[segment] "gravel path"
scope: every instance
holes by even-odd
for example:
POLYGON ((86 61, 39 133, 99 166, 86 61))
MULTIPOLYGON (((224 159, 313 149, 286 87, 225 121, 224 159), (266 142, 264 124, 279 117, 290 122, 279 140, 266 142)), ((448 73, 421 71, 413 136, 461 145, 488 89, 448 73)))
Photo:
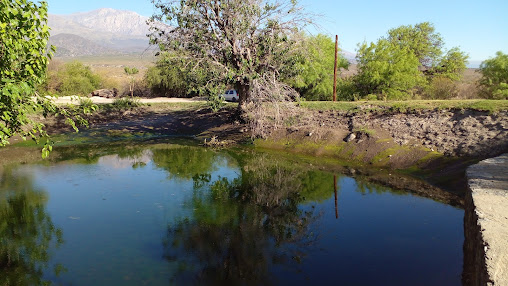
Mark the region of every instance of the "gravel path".
MULTIPOLYGON (((161 103, 182 102, 199 102, 206 101, 206 99, 201 97, 191 98, 176 98, 159 97, 155 98, 143 98, 139 99, 141 103, 161 103)), ((62 97, 58 97, 53 101, 57 104, 66 104, 73 103, 75 104, 79 102, 78 96, 64 96, 62 97)), ((105 103, 113 103, 114 99, 112 98, 106 98, 95 96, 89 98, 96 104, 105 103)))

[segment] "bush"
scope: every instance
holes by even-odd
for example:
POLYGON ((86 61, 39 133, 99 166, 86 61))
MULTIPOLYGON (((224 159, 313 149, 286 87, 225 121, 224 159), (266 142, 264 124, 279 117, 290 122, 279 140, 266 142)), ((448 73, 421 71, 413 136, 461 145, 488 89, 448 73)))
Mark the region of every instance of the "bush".
POLYGON ((148 68, 144 78, 146 85, 154 96, 167 97, 192 97, 193 95, 188 93, 187 85, 185 79, 185 74, 180 70, 178 66, 167 64, 163 61, 160 61, 156 66, 148 68))
POLYGON ((111 90, 115 89, 119 90, 124 89, 126 88, 122 86, 122 82, 116 77, 110 75, 112 74, 106 71, 102 71, 97 75, 100 77, 101 81, 101 88, 106 88, 111 90))
MULTIPOLYGON (((297 62, 292 66, 290 75, 284 81, 298 91, 303 98, 310 101, 317 101, 332 100, 333 96, 333 81, 335 54, 335 42, 329 37, 323 34, 319 34, 315 36, 310 36, 304 35, 301 43, 302 54, 297 62), (291 73, 296 72, 296 76, 291 73)), ((342 68, 347 69, 350 63, 340 54, 338 56, 338 69, 342 68)))
POLYGON ((146 85, 144 81, 137 81, 135 80, 132 84, 126 83, 124 83, 124 86, 123 90, 124 90, 121 94, 122 97, 145 97, 158 96, 154 94, 153 94, 149 88, 146 85), (130 90, 130 89, 132 86, 132 94, 130 90))
POLYGON ((86 66, 82 62, 75 61, 64 64, 59 61, 52 61, 49 65, 45 83, 43 86, 45 90, 50 93, 56 93, 59 95, 78 95, 83 96, 87 95, 93 91, 102 87, 102 78, 91 71, 90 67, 86 66))
POLYGON ((492 99, 508 99, 508 54, 505 54, 500 51, 496 52, 496 57, 489 59, 483 62, 480 66, 480 72, 482 73, 482 77, 480 83, 483 89, 482 93, 484 97, 492 99))
POLYGON ((458 90, 457 83, 451 79, 446 77, 439 76, 432 79, 425 91, 424 96, 429 99, 450 99, 458 96, 458 90))
POLYGON ((82 113, 87 114, 93 113, 97 108, 97 104, 96 106, 91 99, 86 97, 80 97, 79 100, 79 108, 82 113))
POLYGON ((346 101, 353 101, 359 97, 359 96, 356 92, 356 90, 352 78, 346 78, 344 79, 338 79, 337 86, 337 100, 346 101))
POLYGON ((136 107, 142 106, 143 105, 138 98, 134 98, 124 97, 125 98, 121 98, 115 99, 113 103, 112 104, 113 108, 119 110, 125 110, 130 109, 136 107))

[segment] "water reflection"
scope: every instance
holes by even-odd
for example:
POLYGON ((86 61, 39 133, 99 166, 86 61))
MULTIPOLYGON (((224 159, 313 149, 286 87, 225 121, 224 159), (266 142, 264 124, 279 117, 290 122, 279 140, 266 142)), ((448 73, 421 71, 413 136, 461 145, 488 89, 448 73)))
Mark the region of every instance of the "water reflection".
POLYGON ((214 167, 216 152, 203 148, 180 146, 179 147, 167 148, 158 148, 153 150, 153 162, 159 167, 169 172, 169 178, 177 178, 187 180, 192 178, 196 175, 203 174, 208 174, 213 171, 213 165, 214 167))
POLYGON ((61 265, 49 265, 52 248, 56 248, 63 243, 61 229, 55 227, 45 208, 48 198, 47 193, 43 190, 35 188, 33 179, 30 175, 15 171, 11 168, 5 168, 0 179, 0 285, 50 285, 49 281, 45 280, 43 275, 47 269, 53 268, 54 275, 58 276, 64 269, 61 265))
POLYGON ((297 285, 341 283, 345 285, 455 285, 454 275, 460 273, 461 215, 460 210, 359 179, 320 170, 323 166, 298 159, 246 150, 214 150, 173 144, 133 145, 112 144, 59 148, 52 162, 6 169, 0 182, 0 285, 38 285, 49 281, 66 285, 190 285, 272 285, 286 284, 297 285), (66 241, 53 256, 51 250, 62 243, 61 231, 52 222, 65 231, 66 241), (63 269, 55 261, 62 261, 69 271, 57 278, 53 272, 63 269))
MULTIPOLYGON (((270 271, 274 264, 283 264, 297 266, 305 256, 305 250, 312 246, 317 237, 315 233, 309 232, 309 225, 320 215, 312 209, 305 211, 298 207, 305 199, 303 189, 302 178, 308 179, 308 174, 299 168, 284 165, 263 156, 247 160, 247 161, 239 178, 232 180, 221 178, 213 182, 209 182, 210 177, 206 175, 196 176, 200 179, 195 181, 191 205, 193 212, 191 218, 183 218, 168 227, 167 237, 164 242, 165 256, 169 261, 178 262, 180 271, 173 278, 173 282, 182 285, 192 284, 203 285, 272 285, 275 279, 270 271)), ((327 197, 331 194, 329 185, 327 197)))

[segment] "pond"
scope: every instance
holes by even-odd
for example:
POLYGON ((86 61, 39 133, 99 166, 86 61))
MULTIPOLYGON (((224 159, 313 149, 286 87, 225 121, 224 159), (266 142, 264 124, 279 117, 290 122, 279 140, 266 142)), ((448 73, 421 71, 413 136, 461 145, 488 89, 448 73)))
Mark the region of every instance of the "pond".
POLYGON ((463 210, 443 203, 340 174, 326 171, 302 159, 246 149, 212 150, 171 140, 162 144, 107 144, 56 148, 49 161, 3 165, 0 182, 0 285, 39 285, 47 283, 54 285, 310 285, 459 285, 462 271, 463 210))

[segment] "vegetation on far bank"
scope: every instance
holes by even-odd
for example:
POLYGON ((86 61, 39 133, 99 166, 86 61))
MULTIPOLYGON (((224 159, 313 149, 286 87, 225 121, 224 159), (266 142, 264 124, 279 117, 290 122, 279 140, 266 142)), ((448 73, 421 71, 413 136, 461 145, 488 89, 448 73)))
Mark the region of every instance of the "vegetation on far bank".
MULTIPOLYGON (((45 115, 60 114, 77 130, 76 123, 87 124, 82 115, 95 110, 97 106, 85 99, 80 100, 77 108, 63 108, 54 104, 45 94, 86 96, 95 89, 117 89, 115 94, 132 98, 150 96, 207 96, 212 110, 216 111, 226 106, 221 95, 226 88, 235 88, 239 95, 239 114, 252 125, 261 128, 266 117, 281 121, 291 117, 295 101, 306 108, 319 109, 354 109, 358 103, 319 103, 310 103, 310 100, 330 100, 332 95, 335 44, 330 37, 323 35, 308 35, 304 28, 313 22, 312 18, 297 1, 291 0, 246 2, 241 0, 230 0, 217 7, 214 1, 173 0, 169 1, 154 0, 155 12, 151 19, 152 26, 151 43, 158 45, 159 51, 155 66, 143 70, 134 65, 121 66, 122 79, 107 72, 100 73, 80 62, 63 63, 50 60, 54 47, 48 47, 47 2, 21 1, 0 1, 0 16, 6 21, 0 24, 0 146, 8 144, 8 139, 16 135, 35 140, 46 138, 45 155, 52 149, 44 125, 27 116, 37 111, 45 115), (173 27, 170 31, 160 21, 173 27), (276 108, 266 108, 269 104, 276 108)), ((441 108, 473 109, 493 112, 505 109, 505 102, 469 101, 422 103, 420 99, 456 99, 473 98, 508 99, 508 56, 502 52, 481 64, 479 71, 483 74, 460 88, 468 55, 456 47, 445 51, 444 40, 430 22, 393 28, 375 42, 359 44, 357 55, 357 72, 349 77, 342 77, 338 84, 338 99, 345 101, 368 100, 367 105, 401 111, 414 109, 441 108), (390 100, 418 100, 413 102, 386 102, 390 100)), ((112 106, 118 109, 138 108, 138 102, 131 100, 117 100, 112 106)), ((349 68, 349 64, 343 57, 339 57, 339 67, 343 71, 349 68)))
POLYGON ((493 113, 508 110, 508 101, 502 100, 470 99, 472 100, 422 100, 400 101, 362 101, 340 101, 336 102, 328 101, 303 101, 299 103, 300 106, 308 109, 325 111, 326 110, 353 111, 354 110, 389 111, 397 111, 402 112, 414 110, 450 109, 486 111, 493 113))
MULTIPOLYGON (((508 101, 504 100, 469 99, 471 100, 422 100, 400 101, 381 101, 375 100, 369 101, 365 100, 355 101, 300 101, 294 105, 308 110, 327 111, 342 111, 346 112, 351 111, 356 111, 386 113, 408 112, 422 110, 464 110, 483 111, 491 113, 496 113, 502 111, 508 111, 508 101)), ((208 103, 203 101, 187 102, 164 102, 144 104, 135 98, 133 99, 126 97, 127 98, 118 99, 111 103, 96 104, 96 108, 98 112, 108 112, 115 111, 144 109, 145 110, 166 112, 179 111, 190 111, 209 108, 208 103)), ((223 108, 233 111, 237 104, 235 103, 226 103, 223 108)))

